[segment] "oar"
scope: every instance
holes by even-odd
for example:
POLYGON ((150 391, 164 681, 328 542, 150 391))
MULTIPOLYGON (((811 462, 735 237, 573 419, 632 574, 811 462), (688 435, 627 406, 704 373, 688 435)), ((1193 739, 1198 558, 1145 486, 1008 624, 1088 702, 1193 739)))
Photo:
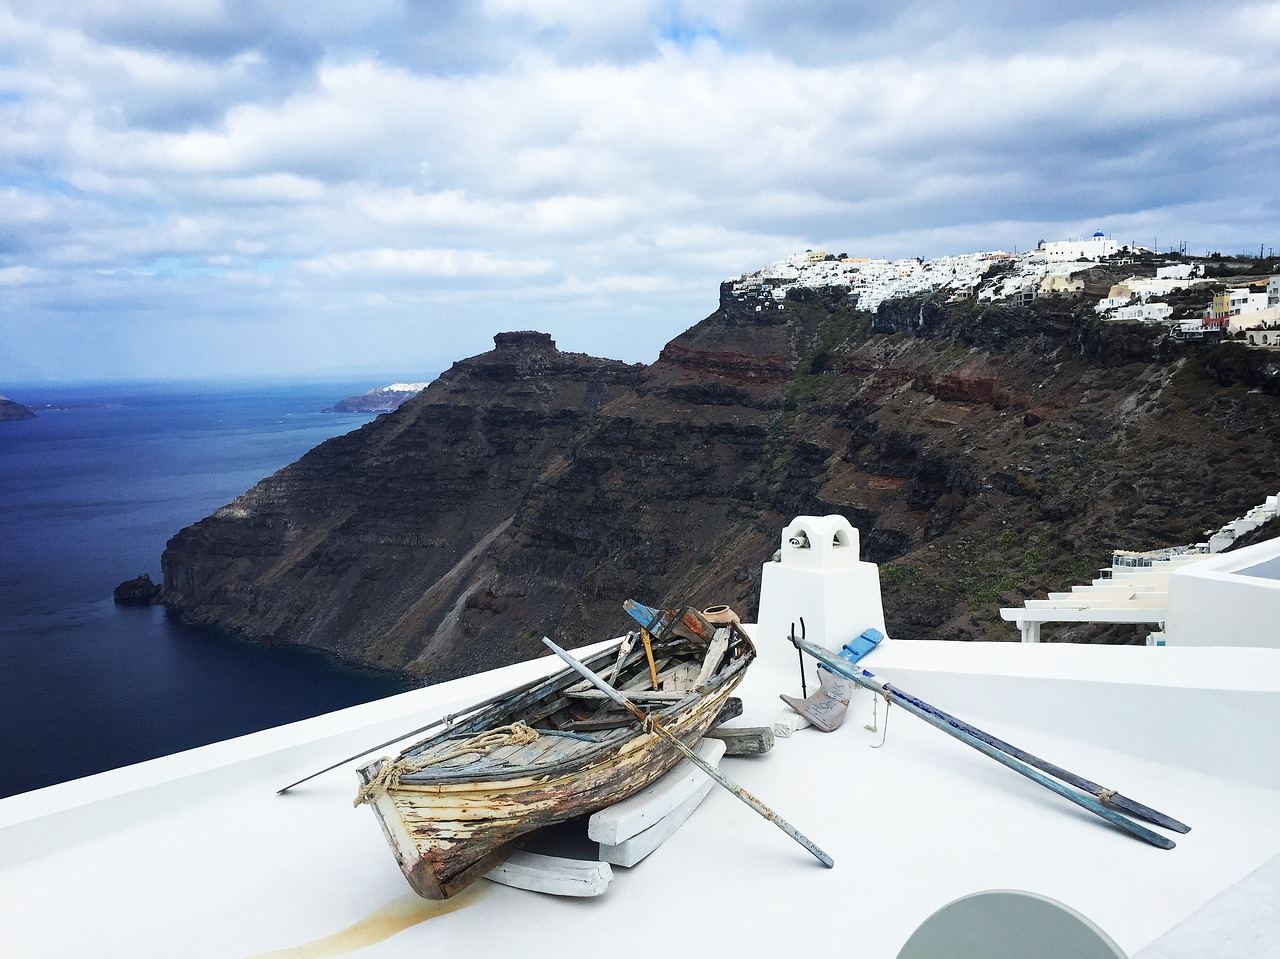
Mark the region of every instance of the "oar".
POLYGON ((798 637, 791 636, 792 643, 824 664, 827 668, 865 688, 891 699, 909 712, 1021 774, 1152 845, 1166 849, 1175 848, 1173 841, 1144 827, 1103 804, 1092 795, 1084 795, 1039 772, 967 731, 939 717, 933 707, 881 681, 870 672, 848 663, 826 650, 798 637))
POLYGON ((952 726, 963 731, 1003 752, 1060 780, 1095 796, 1102 804, 1122 811, 1151 823, 1182 834, 1189 833, 1191 827, 1167 815, 1082 777, 1037 756, 1010 744, 936 707, 910 696, 918 705, 952 726))
POLYGON ((607 695, 615 703, 628 711, 637 719, 668 742, 715 781, 766 819, 772 822, 806 849, 828 868, 833 868, 834 860, 816 845, 758 799, 726 777, 687 746, 674 734, 665 728, 658 719, 642 711, 595 673, 545 636, 542 642, 577 672, 607 695))
POLYGON ((540 684, 547 683, 555 678, 554 674, 550 676, 543 676, 497 694, 485 700, 473 704, 457 712, 439 718, 423 726, 361 751, 309 775, 278 790, 277 795, 283 794, 294 787, 325 773, 388 746, 473 713, 482 708, 493 705, 510 697, 531 691, 540 684))

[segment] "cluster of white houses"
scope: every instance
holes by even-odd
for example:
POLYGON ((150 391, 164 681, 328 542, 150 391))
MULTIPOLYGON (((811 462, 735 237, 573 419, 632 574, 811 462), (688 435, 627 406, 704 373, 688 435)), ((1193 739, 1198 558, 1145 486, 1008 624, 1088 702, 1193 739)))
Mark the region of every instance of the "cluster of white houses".
MULTIPOLYGON (((781 304, 790 288, 846 288, 859 309, 875 310, 884 300, 941 290, 949 291, 951 298, 1026 303, 1038 297, 1082 293, 1098 282, 1096 267, 1124 265, 1129 248, 1121 246, 1100 231, 1087 238, 1042 242, 1028 253, 980 252, 928 259, 910 258, 892 260, 830 255, 815 249, 787 256, 762 269, 733 279, 732 292, 740 301, 754 302, 757 312, 781 304)), ((1174 335, 1193 339, 1210 333, 1243 333, 1243 339, 1254 346, 1280 346, 1280 276, 1272 277, 1264 293, 1247 287, 1233 288, 1212 297, 1202 316, 1173 322, 1173 307, 1162 299, 1174 292, 1216 282, 1203 276, 1202 264, 1183 262, 1157 268, 1155 277, 1132 276, 1110 286, 1095 308, 1107 320, 1171 325, 1174 335)), ((1147 252, 1136 246, 1133 253, 1147 252)))

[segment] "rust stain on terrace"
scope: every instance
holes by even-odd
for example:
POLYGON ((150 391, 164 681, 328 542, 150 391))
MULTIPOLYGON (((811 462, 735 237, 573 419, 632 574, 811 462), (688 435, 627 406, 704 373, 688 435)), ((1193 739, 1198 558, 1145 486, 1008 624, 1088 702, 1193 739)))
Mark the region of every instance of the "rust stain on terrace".
POLYGON ((380 907, 361 920, 328 936, 301 945, 254 955, 249 959, 326 959, 363 949, 385 940, 425 921, 463 909, 484 898, 490 892, 488 884, 477 884, 450 899, 441 901, 426 900, 416 895, 405 895, 380 907))

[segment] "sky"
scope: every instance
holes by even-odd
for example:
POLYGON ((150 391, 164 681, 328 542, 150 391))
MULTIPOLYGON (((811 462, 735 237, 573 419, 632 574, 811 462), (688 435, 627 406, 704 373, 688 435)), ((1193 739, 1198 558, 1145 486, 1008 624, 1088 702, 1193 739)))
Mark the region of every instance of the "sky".
POLYGON ((370 382, 431 378, 455 360, 490 349, 494 332, 531 329, 552 333, 561 349, 650 363, 666 342, 716 309, 719 283, 805 249, 887 258, 1029 248, 1102 230, 1121 243, 1233 253, 1280 245, 1280 2, 1044 2, 693 0, 358 0, 0 0, 0 382, 217 377, 370 376, 370 382))

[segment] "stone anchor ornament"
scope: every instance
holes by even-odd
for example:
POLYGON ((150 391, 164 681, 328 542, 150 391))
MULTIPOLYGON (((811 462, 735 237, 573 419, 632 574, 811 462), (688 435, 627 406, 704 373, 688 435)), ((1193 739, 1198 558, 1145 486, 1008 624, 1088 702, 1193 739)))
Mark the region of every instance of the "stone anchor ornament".
MULTIPOLYGON (((841 725, 848 707, 854 683, 850 680, 836 675, 819 664, 820 688, 806 699, 781 694, 780 698, 798 714, 806 718, 820 731, 832 732, 841 725)), ((885 637, 878 629, 869 628, 858 637, 843 646, 839 654, 840 658, 852 664, 872 650, 885 637)))

